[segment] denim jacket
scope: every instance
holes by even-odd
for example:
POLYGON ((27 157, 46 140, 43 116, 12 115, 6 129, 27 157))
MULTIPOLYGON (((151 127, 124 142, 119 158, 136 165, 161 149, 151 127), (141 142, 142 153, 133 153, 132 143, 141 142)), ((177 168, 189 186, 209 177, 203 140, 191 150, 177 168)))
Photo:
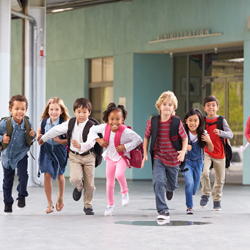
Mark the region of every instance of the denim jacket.
MULTIPOLYGON (((23 159, 29 150, 29 147, 26 142, 26 136, 24 120, 23 119, 21 125, 19 125, 15 122, 13 118, 12 117, 12 122, 13 130, 11 138, 9 144, 7 148, 1 152, 1 159, 3 167, 7 169, 12 168, 13 170, 17 167, 17 163, 22 159, 23 159)), ((3 139, 3 135, 6 134, 6 120, 8 119, 5 119, 0 122, 0 141, 1 143, 3 139)))

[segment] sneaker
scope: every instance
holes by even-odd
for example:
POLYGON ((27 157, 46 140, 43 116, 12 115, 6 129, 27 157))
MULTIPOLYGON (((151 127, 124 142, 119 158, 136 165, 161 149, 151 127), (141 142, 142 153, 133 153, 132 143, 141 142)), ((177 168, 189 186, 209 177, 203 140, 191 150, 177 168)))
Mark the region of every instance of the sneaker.
POLYGON ((5 215, 11 215, 13 211, 12 210, 12 205, 5 205, 4 212, 5 215))
POLYGON ((81 198, 82 192, 83 191, 78 191, 77 188, 75 188, 72 195, 74 200, 77 201, 81 198))
POLYGON ((174 192, 172 191, 167 191, 166 194, 167 201, 168 199, 169 201, 173 199, 174 195, 174 192))
POLYGON ((214 201, 213 204, 213 210, 216 211, 221 211, 221 201, 214 201))
POLYGON ((17 198, 16 200, 18 201, 17 205, 17 209, 19 210, 23 210, 24 209, 26 205, 25 200, 25 198, 17 198))
POLYGON ((109 206, 109 204, 105 210, 104 215, 107 216, 112 216, 113 214, 114 208, 114 204, 113 206, 109 206))
POLYGON ((206 207, 209 200, 209 196, 203 195, 201 197, 200 203, 200 207, 206 208, 204 207, 206 207))
POLYGON ((157 221, 168 220, 170 219, 170 215, 169 212, 164 212, 160 214, 157 216, 157 221))
POLYGON ((122 206, 127 206, 129 202, 129 193, 125 193, 127 194, 122 194, 122 206))
POLYGON ((94 212, 92 207, 88 208, 86 208, 84 207, 83 211, 84 211, 86 215, 94 215, 94 212))
POLYGON ((194 211, 192 208, 187 208, 186 213, 186 214, 191 215, 193 215, 194 211))

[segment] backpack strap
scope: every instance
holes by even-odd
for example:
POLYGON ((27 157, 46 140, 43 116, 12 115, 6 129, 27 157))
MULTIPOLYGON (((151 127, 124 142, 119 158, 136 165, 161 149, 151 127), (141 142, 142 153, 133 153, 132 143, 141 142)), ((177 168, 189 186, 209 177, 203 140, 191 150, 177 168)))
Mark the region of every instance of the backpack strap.
MULTIPOLYGON (((7 118, 6 123, 6 132, 7 136, 9 136, 11 138, 13 130, 12 121, 12 117, 5 117, 7 118)), ((9 144, 10 143, 2 143, 3 150, 6 149, 9 144)), ((3 119, 5 119, 4 117, 3 119)))
MULTIPOLYGON (((115 146, 116 147, 120 145, 121 136, 123 132, 127 127, 125 125, 121 124, 117 130, 115 134, 114 142, 115 146)), ((122 154, 123 156, 123 152, 117 152, 121 155, 122 154)))
POLYGON ((72 134, 73 129, 76 121, 76 117, 74 117, 70 119, 68 124, 67 139, 67 145, 69 149, 70 147, 70 145, 72 134))
POLYGON ((44 118, 43 119, 41 123, 41 134, 43 134, 44 136, 45 132, 45 127, 47 120, 48 119, 44 118))
POLYGON ((219 116, 217 120, 217 127, 219 130, 223 130, 223 121, 224 117, 223 116, 219 116))
POLYGON ((182 143, 180 139, 179 138, 179 130, 180 122, 181 122, 180 118, 176 116, 172 116, 172 119, 170 127, 170 139, 172 143, 172 144, 177 151, 183 150, 182 149, 182 143))
POLYGON ((33 139, 29 134, 31 130, 31 126, 28 120, 29 119, 26 115, 24 118, 24 122, 26 133, 26 142, 29 147, 33 144, 33 139))
POLYGON ((103 137, 104 141, 109 143, 110 133, 111 133, 111 129, 109 125, 110 124, 106 124, 104 136, 104 139, 103 137))
POLYGON ((90 128, 94 125, 94 124, 95 123, 90 120, 89 119, 85 126, 83 131, 82 136, 83 142, 86 142, 87 141, 87 137, 89 133, 90 128))
POLYGON ((152 155, 154 147, 158 133, 158 129, 160 116, 158 114, 157 116, 153 116, 151 119, 151 131, 152 135, 151 137, 150 152, 152 155))

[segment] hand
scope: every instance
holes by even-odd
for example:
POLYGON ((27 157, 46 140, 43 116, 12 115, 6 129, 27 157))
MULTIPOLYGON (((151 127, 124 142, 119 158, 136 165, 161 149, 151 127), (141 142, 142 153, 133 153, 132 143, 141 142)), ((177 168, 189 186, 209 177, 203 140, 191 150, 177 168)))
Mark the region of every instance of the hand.
POLYGON ((3 143, 8 144, 10 141, 10 137, 8 136, 6 135, 8 134, 4 134, 2 141, 3 143))
POLYGON ((39 141, 43 135, 44 134, 41 134, 37 135, 37 141, 39 141))
MULTIPOLYGON (((31 127, 31 131, 29 133, 30 136, 33 137, 35 136, 35 133, 33 129, 31 127)), ((25 130, 25 132, 26 132, 26 131, 25 130)))
POLYGON ((145 161, 148 161, 148 155, 144 155, 141 166, 141 169, 144 167, 145 161))
POLYGON ((40 145, 43 145, 44 143, 44 141, 40 138, 38 141, 39 146, 40 145))
POLYGON ((108 147, 109 143, 103 140, 105 139, 101 138, 97 138, 96 140, 101 147, 108 147))
POLYGON ((192 146, 190 145, 187 146, 187 151, 191 151, 192 150, 192 146))
POLYGON ((61 144, 61 141, 58 136, 52 139, 59 144, 61 144))
POLYGON ((208 134, 204 133, 203 133, 201 137, 202 141, 205 141, 207 143, 211 142, 210 136, 208 134))
POLYGON ((179 157, 178 155, 177 160, 181 161, 182 163, 184 161, 185 155, 185 151, 183 150, 179 151, 176 151, 179 153, 179 157))
POLYGON ((122 152, 126 150, 125 146, 124 145, 124 144, 117 146, 116 149, 118 152, 122 152))
POLYGON ((213 131, 216 135, 220 136, 220 130, 218 129, 214 129, 213 131))
POLYGON ((72 146, 76 148, 81 149, 81 147, 80 143, 75 140, 71 140, 71 142, 72 146))

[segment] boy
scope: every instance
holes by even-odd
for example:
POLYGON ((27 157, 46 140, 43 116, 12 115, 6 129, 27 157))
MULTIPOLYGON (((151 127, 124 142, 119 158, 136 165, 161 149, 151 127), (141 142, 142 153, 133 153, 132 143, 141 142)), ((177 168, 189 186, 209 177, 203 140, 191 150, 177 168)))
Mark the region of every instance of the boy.
MULTIPOLYGON (((177 108, 177 99, 173 92, 168 91, 161 94, 155 105, 160 115, 158 125, 158 132, 154 147, 153 148, 154 155, 153 170, 153 184, 156 200, 156 205, 158 214, 157 221, 166 221, 170 218, 167 205, 165 199, 164 190, 164 186, 165 182, 164 180, 165 176, 167 177, 166 186, 167 193, 166 194, 168 200, 171 200, 173 197, 173 193, 178 187, 178 183, 177 183, 179 167, 180 163, 185 160, 184 159, 187 147, 188 141, 187 135, 181 122, 179 118, 175 117, 175 111, 177 108), (178 151, 174 148, 172 139, 170 133, 171 124, 174 119, 179 119, 179 125, 177 129, 178 133, 177 137, 181 138, 182 142, 182 150, 178 151)), ((148 119, 147 124, 144 140, 144 156, 141 167, 142 169, 145 163, 148 159, 148 146, 150 137, 153 133, 151 119, 148 119)), ((152 138, 151 141, 152 144, 152 138)))
MULTIPOLYGON (((77 201, 81 198, 82 191, 84 187, 84 211, 86 215, 95 215, 92 206, 92 201, 95 189, 94 182, 94 176, 96 156, 90 149, 94 146, 95 142, 90 142, 87 146, 85 142, 84 147, 88 146, 89 150, 83 152, 81 145, 83 143, 83 139, 82 137, 85 126, 88 123, 92 108, 90 101, 85 98, 79 98, 74 102, 73 107, 74 113, 76 117, 76 121, 73 128, 71 137, 70 146, 69 158, 70 162, 70 182, 75 188, 73 194, 73 199, 77 201), (82 177, 82 172, 83 174, 83 180, 82 177)), ((67 134, 70 120, 54 127, 48 131, 45 135, 41 135, 38 139, 40 145, 50 139, 58 136, 63 134, 67 134)))
POLYGON ((223 144, 221 139, 229 139, 233 138, 233 134, 225 118, 223 118, 223 130, 217 129, 217 123, 219 116, 216 114, 219 108, 219 103, 216 97, 210 95, 205 98, 203 104, 203 108, 207 115, 205 118, 206 129, 209 135, 214 146, 213 152, 210 152, 205 146, 204 162, 204 166, 203 171, 201 177, 201 190, 202 194, 200 202, 200 207, 206 207, 211 193, 211 186, 209 177, 210 167, 212 162, 215 173, 215 180, 213 188, 212 196, 213 200, 213 208, 216 212, 221 210, 221 203, 222 191, 225 179, 225 153, 223 144))
POLYGON ((5 118, 1 120, 0 125, 0 141, 3 145, 2 158, 3 172, 4 176, 3 183, 4 205, 5 203, 4 213, 7 215, 12 213, 12 206, 14 202, 12 195, 12 191, 15 173, 15 169, 17 168, 17 174, 19 178, 19 183, 17 187, 18 195, 17 202, 17 209, 21 210, 26 207, 25 199, 28 195, 27 188, 28 179, 27 166, 27 153, 29 150, 30 145, 29 145, 35 136, 35 132, 33 130, 29 121, 25 116, 28 106, 28 101, 24 96, 20 95, 13 96, 9 102, 9 110, 12 116, 11 118, 5 118), (12 126, 12 133, 11 137, 7 135, 6 131, 8 131, 12 126), (27 136, 26 130, 31 130, 27 136), (25 127, 28 122, 29 126, 25 127))

